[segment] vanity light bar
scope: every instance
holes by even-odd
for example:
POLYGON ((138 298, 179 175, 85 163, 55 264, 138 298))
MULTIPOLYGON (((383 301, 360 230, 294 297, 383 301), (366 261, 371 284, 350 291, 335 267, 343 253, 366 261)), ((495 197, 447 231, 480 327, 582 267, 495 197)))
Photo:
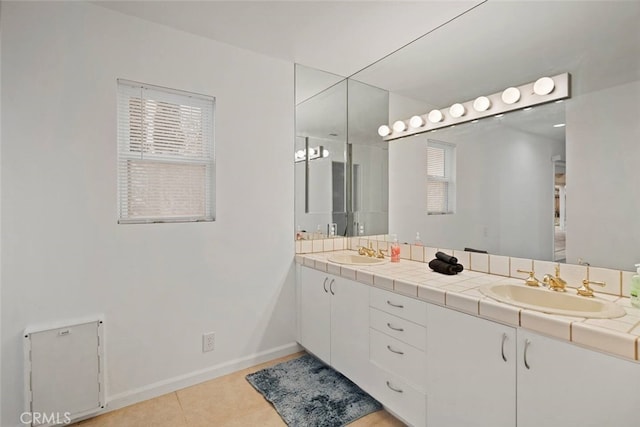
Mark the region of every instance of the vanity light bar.
POLYGON ((438 110, 432 110, 426 114, 414 116, 406 120, 399 120, 390 125, 379 126, 378 133, 385 141, 389 141, 433 130, 471 121, 475 121, 481 118, 500 115, 510 111, 517 110, 555 101, 557 102, 570 97, 570 73, 564 73, 550 77, 543 77, 533 82, 514 87, 510 87, 501 92, 479 97, 463 103, 456 103, 446 108, 438 110))

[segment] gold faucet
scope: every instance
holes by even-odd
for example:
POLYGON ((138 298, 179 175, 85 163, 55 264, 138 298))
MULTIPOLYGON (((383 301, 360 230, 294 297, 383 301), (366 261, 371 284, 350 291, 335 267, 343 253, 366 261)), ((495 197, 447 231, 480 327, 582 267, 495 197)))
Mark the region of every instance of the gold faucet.
POLYGON ((385 250, 379 249, 378 248, 378 253, 377 251, 376 257, 380 259, 384 259, 384 254, 385 250))
POLYGON ((534 271, 520 270, 519 268, 517 271, 521 273, 525 273, 529 274, 529 275, 525 281, 526 286, 538 287, 542 285, 541 284, 539 280, 534 276, 534 271))
POLYGON ((370 241, 368 248, 363 246, 360 246, 358 251, 359 255, 365 255, 369 257, 375 257, 377 252, 373 249, 373 245, 370 241))
POLYGON ((606 282, 596 281, 591 281, 585 278, 582 282, 583 286, 577 289, 577 294, 582 296, 589 297, 594 297, 594 293, 593 289, 588 285, 590 284, 594 284, 602 287, 606 286, 606 282))
POLYGON ((559 277, 559 266, 556 265, 555 270, 555 275, 553 276, 546 274, 543 278, 543 283, 549 286, 549 289, 560 292, 565 292, 567 284, 565 280, 559 277))

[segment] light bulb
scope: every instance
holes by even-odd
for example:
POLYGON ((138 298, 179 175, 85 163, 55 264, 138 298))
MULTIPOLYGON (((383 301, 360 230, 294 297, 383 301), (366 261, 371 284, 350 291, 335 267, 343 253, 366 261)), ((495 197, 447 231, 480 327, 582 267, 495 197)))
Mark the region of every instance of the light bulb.
POLYGON ((503 92, 501 97, 504 103, 510 105, 515 103, 519 100, 521 95, 519 89, 514 87, 510 87, 506 89, 503 92))
POLYGON ((535 94, 540 95, 546 95, 550 93, 554 90, 555 84, 553 79, 549 77, 542 77, 537 80, 534 84, 533 89, 535 94))
POLYGON ((396 132, 402 132, 406 130, 406 125, 404 121, 401 121, 399 120, 393 123, 393 130, 396 132))
POLYGON ((425 123, 425 122, 422 117, 418 116, 413 116, 412 118, 411 116, 409 123, 410 127, 415 129, 418 128, 422 127, 425 123))
POLYGON ((489 98, 485 96, 481 96, 477 98, 476 98, 473 104, 473 109, 479 112, 483 112, 487 110, 491 107, 491 102, 489 98))
POLYGON ((466 110, 464 106, 459 103, 455 103, 457 104, 454 104, 450 107, 449 112, 452 117, 457 118, 461 117, 465 114, 466 110))
POLYGON ((443 115, 441 111, 437 110, 433 110, 429 112, 428 116, 428 120, 433 123, 437 123, 443 120, 443 115))
POLYGON ((381 125, 378 129, 378 134, 382 137, 388 136, 391 133, 391 129, 386 125, 381 125))
POLYGON ((329 151, 327 149, 323 149, 322 156, 323 157, 328 157, 329 155, 329 151))

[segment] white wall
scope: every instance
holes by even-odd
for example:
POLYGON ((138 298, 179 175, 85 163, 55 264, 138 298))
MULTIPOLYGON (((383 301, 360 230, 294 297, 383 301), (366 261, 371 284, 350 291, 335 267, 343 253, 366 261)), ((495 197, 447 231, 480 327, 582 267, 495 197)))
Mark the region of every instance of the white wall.
POLYGON ((253 361, 257 354, 273 351, 266 356, 293 351, 294 334, 293 217, 293 167, 291 159, 294 133, 293 64, 277 60, 119 14, 91 4, 72 2, 1 2, 2 51, 1 182, 2 205, 1 272, 2 426, 18 426, 23 400, 21 333, 26 326, 102 313, 106 320, 107 395, 115 406, 175 388, 253 361), (216 221, 212 223, 139 225, 118 225, 116 205, 116 78, 123 78, 216 96, 216 221), (201 353, 201 333, 216 331, 216 351, 201 353), (251 113, 251 125, 244 118, 251 113))
POLYGON ((579 257, 594 265, 630 271, 634 271, 634 264, 640 262, 640 194, 638 189, 640 169, 640 121, 638 104, 640 100, 640 80, 573 98, 566 106, 567 182, 567 239, 566 246, 567 262, 575 263, 579 257))
POLYGON ((492 253, 551 261, 553 254, 553 193, 554 189, 552 155, 562 154, 562 142, 545 139, 534 135, 504 128, 499 131, 495 129, 481 134, 474 132, 440 132, 422 134, 392 142, 389 146, 389 233, 396 234, 401 242, 412 242, 417 231, 427 246, 450 249, 477 248, 492 253), (426 215, 426 143, 428 138, 456 144, 456 210, 454 215, 426 215))

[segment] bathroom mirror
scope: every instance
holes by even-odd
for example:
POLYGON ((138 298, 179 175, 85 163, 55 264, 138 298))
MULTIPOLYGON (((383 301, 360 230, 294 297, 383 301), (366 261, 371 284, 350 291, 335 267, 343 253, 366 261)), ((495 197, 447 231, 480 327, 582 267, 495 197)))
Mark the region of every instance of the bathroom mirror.
POLYGON ((387 91, 359 82, 296 64, 296 137, 294 150, 295 172, 295 216, 297 235, 302 233, 306 239, 320 238, 328 235, 343 236, 386 233, 388 224, 388 159, 387 144, 378 138, 376 124, 387 119, 389 100, 387 91))
POLYGON ((507 123, 506 119, 542 111, 549 106, 507 113, 500 132, 494 116, 446 131, 425 134, 389 143, 389 230, 398 233, 401 240, 410 242, 418 230, 426 243, 456 249, 474 246, 498 254, 546 260, 558 259, 564 255, 568 263, 577 263, 579 258, 595 266, 631 270, 634 263, 640 262, 640 223, 637 219, 640 208, 640 193, 637 189, 637 162, 640 157, 640 36, 640 2, 525 2, 488 1, 479 5, 420 39, 351 77, 356 80, 390 91, 389 119, 377 126, 449 106, 566 71, 571 74, 571 97, 555 112, 564 115, 564 120, 551 118, 540 126, 567 125, 550 130, 564 133, 564 146, 533 155, 517 139, 532 134, 532 130, 507 123), (426 177, 417 172, 424 169, 425 158, 416 147, 423 147, 429 139, 451 141, 464 139, 458 153, 478 178, 456 183, 456 213, 452 215, 427 215, 425 205, 426 177), (555 254, 553 235, 560 223, 567 232, 564 253, 555 254), (463 212, 462 207, 500 205, 499 211, 484 210, 476 216, 473 209, 463 212), (484 196, 484 189, 506 187, 504 192, 484 196), (526 217, 511 208, 525 205, 532 215, 526 217), (481 149, 480 144, 504 146, 496 151, 481 149), (512 133, 504 142, 500 142, 499 132, 512 133), (472 151, 462 150, 462 144, 468 144, 472 151), (567 220, 559 221, 560 210, 567 220), (472 137, 472 128, 480 132, 472 137))

